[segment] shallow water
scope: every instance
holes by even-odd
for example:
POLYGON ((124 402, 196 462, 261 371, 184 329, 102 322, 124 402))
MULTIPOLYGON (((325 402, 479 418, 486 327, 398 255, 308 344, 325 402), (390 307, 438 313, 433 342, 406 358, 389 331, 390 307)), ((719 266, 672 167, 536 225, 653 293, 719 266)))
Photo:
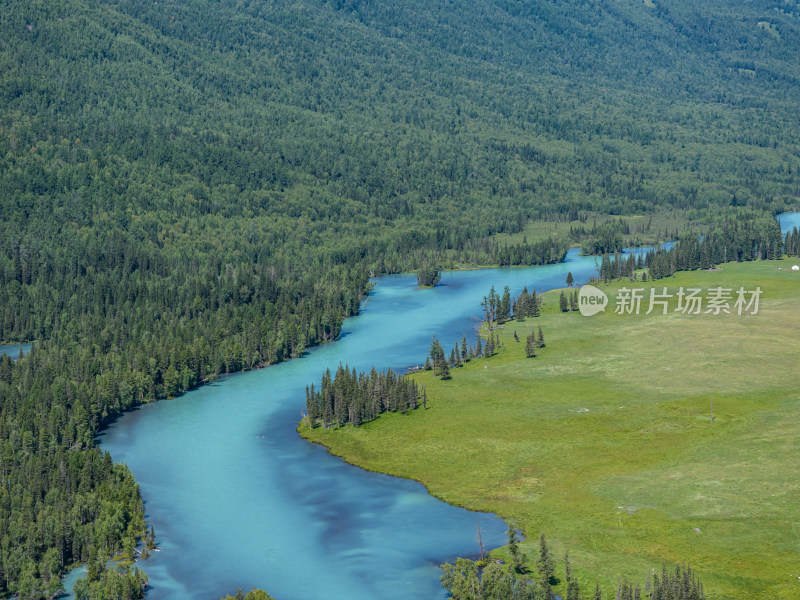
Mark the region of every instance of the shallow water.
POLYGON ((572 249, 562 264, 535 267, 446 272, 435 289, 418 289, 413 275, 380 277, 358 316, 347 320, 339 341, 310 350, 305 357, 260 370, 227 377, 173 400, 156 402, 124 415, 100 436, 101 445, 117 461, 126 462, 140 483, 149 521, 154 524, 161 549, 141 564, 151 578, 150 599, 218 598, 239 588, 261 587, 280 600, 395 600, 446 598, 439 582, 439 563, 478 552, 474 529, 479 521, 488 547, 503 545, 505 525, 496 517, 455 508, 433 498, 418 483, 363 471, 329 455, 325 449, 301 440, 294 429, 304 409, 306 384, 319 382, 323 370, 346 362, 360 370, 376 367, 400 370, 423 363, 433 334, 449 349, 465 333, 472 344, 481 314, 480 301, 493 284, 499 292, 508 284, 516 296, 525 285, 540 292, 562 286, 569 270, 579 285, 597 274, 597 261, 572 249))

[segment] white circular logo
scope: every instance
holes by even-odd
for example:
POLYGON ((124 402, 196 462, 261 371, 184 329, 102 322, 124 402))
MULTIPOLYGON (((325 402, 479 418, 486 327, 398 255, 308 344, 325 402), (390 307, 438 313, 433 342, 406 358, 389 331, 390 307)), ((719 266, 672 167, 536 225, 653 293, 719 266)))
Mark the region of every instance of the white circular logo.
POLYGON ((582 315, 587 316, 591 316, 605 310, 608 303, 608 297, 603 291, 591 285, 586 284, 581 287, 578 296, 579 310, 582 315))

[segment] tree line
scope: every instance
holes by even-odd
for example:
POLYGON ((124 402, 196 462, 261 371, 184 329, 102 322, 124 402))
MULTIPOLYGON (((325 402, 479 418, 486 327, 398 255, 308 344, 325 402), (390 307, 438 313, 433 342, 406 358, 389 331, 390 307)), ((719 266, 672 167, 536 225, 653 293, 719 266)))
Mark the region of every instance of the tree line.
POLYGON ((432 370, 434 377, 440 377, 443 381, 451 378, 452 368, 460 367, 476 358, 487 358, 492 356, 499 350, 501 343, 498 336, 490 331, 485 342, 478 336, 474 345, 467 342, 466 335, 462 336, 460 342, 456 342, 448 355, 438 339, 434 336, 423 367, 424 370, 432 370))
MULTIPOLYGON (((543 534, 540 539, 539 550, 533 568, 529 569, 526 563, 527 557, 520 552, 518 532, 510 527, 508 533, 508 549, 511 559, 507 565, 483 556, 477 561, 463 558, 442 565, 441 583, 454 600, 552 600, 554 596, 554 586, 562 582, 557 576, 557 564, 543 534)), ((689 565, 678 565, 671 571, 664 564, 660 575, 648 573, 645 582, 633 584, 622 578, 616 589, 615 596, 616 600, 706 600, 702 584, 689 565)), ((564 557, 563 600, 603 600, 603 591, 596 580, 593 587, 582 587, 572 569, 568 552, 564 557)))
POLYGON ((333 378, 328 368, 324 373, 318 389, 312 384, 306 388, 306 417, 311 428, 320 425, 324 427, 343 426, 349 423, 356 427, 366 422, 373 420, 385 412, 407 412, 415 410, 419 405, 427 408, 427 395, 424 389, 412 379, 396 375, 391 369, 378 373, 373 366, 369 373, 362 372, 357 374, 356 370, 340 364, 333 378))
POLYGON ((144 578, 134 573, 118 575, 103 569, 107 559, 118 552, 133 557, 138 538, 145 534, 144 508, 138 486, 126 465, 112 463, 111 456, 91 445, 91 399, 88 386, 76 384, 63 376, 53 354, 40 351, 36 345, 25 358, 15 363, 7 356, 0 358, 0 545, 0 594, 17 594, 21 600, 34 600, 55 595, 61 588, 61 576, 70 565, 89 562, 89 579, 85 581, 82 598, 109 598, 104 589, 142 589, 144 578), (28 393, 31 385, 40 386, 36 395, 28 393))
MULTIPOLYGON (((730 221, 712 230, 702 238, 695 235, 686 236, 669 249, 661 247, 647 252, 643 259, 639 256, 630 255, 625 259, 618 253, 613 256, 605 255, 599 268, 599 278, 605 282, 622 277, 634 278, 636 269, 646 268, 649 279, 659 279, 670 276, 677 271, 704 269, 710 269, 724 262, 739 262, 755 260, 766 260, 780 258, 785 251, 795 249, 784 244, 777 222, 771 219, 761 219, 756 218, 740 221, 730 221)), ((787 234, 786 241, 793 243, 794 238, 787 234)))

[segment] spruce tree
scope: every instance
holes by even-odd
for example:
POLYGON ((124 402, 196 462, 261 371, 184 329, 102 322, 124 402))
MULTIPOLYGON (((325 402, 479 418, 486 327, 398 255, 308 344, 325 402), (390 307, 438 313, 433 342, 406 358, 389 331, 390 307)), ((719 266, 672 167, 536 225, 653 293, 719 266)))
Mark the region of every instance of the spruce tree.
POLYGON ((545 343, 541 326, 539 326, 538 329, 538 336, 536 342, 536 346, 540 348, 541 348, 545 347, 545 343))
POLYGON ((484 352, 484 357, 489 357, 493 355, 494 351, 493 336, 490 334, 486 342, 484 352))
POLYGON ((442 380, 447 380, 451 378, 450 369, 449 365, 446 361, 442 361, 439 370, 439 374, 442 380))
POLYGON ((511 556, 511 565, 516 572, 523 573, 524 569, 523 565, 525 558, 524 554, 521 553, 519 546, 519 537, 516 529, 510 525, 507 531, 508 541, 507 545, 511 556))
POLYGON ((526 286, 524 288, 514 305, 514 315, 517 320, 522 321, 528 316, 530 310, 531 298, 526 286))
POLYGON ((561 312, 567 312, 568 310, 568 302, 565 294, 563 290, 562 289, 560 296, 559 302, 560 304, 560 308, 561 312))
POLYGON ((505 286, 503 295, 498 307, 497 316, 497 320, 501 322, 509 319, 511 310, 511 303, 510 290, 509 286, 505 286))
POLYGON ((526 343, 526 357, 531 358, 537 356, 536 349, 536 341, 532 332, 527 336, 526 343))
POLYGON ((572 287, 574 280, 573 276, 571 272, 568 272, 568 273, 566 277, 566 284, 568 287, 572 287))
POLYGON ((446 362, 444 356, 444 351, 441 345, 438 341, 434 335, 430 350, 430 355, 433 365, 434 377, 438 375, 438 370, 442 363, 446 362))
POLYGON ((539 555, 536 562, 537 567, 537 571, 540 577, 540 583, 545 590, 549 590, 555 574, 555 563, 551 553, 547 545, 546 539, 543 533, 540 538, 540 544, 539 555))
POLYGON ((565 600, 580 600, 580 591, 578 582, 571 572, 571 567, 569 559, 568 551, 565 555, 565 576, 567 587, 567 591, 565 600))

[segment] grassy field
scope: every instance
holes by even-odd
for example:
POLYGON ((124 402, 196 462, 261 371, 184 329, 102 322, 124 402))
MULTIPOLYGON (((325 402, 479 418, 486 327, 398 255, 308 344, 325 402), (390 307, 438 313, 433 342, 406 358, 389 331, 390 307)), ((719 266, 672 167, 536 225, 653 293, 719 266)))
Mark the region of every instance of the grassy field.
MULTIPOLYGON (((646 216, 642 215, 626 216, 621 217, 631 227, 631 234, 625 237, 626 245, 630 245, 637 241, 642 245, 650 245, 673 240, 675 231, 687 231, 691 229, 702 233, 707 229, 702 223, 691 221, 686 217, 684 211, 661 212, 646 216)), ((598 214, 589 216, 585 222, 577 220, 569 222, 563 222, 532 220, 527 223, 522 232, 515 234, 498 233, 492 236, 500 245, 521 243, 524 239, 532 243, 555 235, 567 240, 571 228, 583 228, 590 231, 594 224, 602 225, 609 221, 617 221, 620 217, 598 214)))
MULTIPOLYGON (((586 590, 598 578, 610 598, 619 575, 643 581, 649 568, 689 560, 703 580, 709 599, 800 598, 800 385, 798 333, 800 329, 800 274, 788 270, 797 260, 723 265, 722 271, 685 273, 641 287, 725 287, 763 290, 758 315, 636 315, 616 315, 611 309, 592 317, 556 313, 558 292, 546 294, 546 309, 540 318, 508 322, 501 331, 504 349, 495 357, 454 370, 452 381, 434 381, 429 371, 416 376, 430 395, 429 409, 408 415, 389 414, 360 428, 301 430, 302 435, 361 467, 422 481, 434 495, 456 505, 493 512, 519 525, 529 537, 524 551, 534 558, 539 534, 544 531, 559 557, 566 549, 586 590), (547 345, 535 359, 524 358, 525 334, 541 324, 547 345), (709 419, 713 394, 714 420, 709 419)), ((611 297, 618 286, 605 287, 611 297)))

